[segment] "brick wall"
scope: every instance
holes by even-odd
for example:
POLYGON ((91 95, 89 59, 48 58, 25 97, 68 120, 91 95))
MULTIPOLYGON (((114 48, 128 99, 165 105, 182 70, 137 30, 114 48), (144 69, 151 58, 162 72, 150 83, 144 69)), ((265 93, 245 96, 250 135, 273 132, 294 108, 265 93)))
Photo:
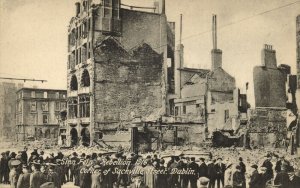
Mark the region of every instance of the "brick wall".
POLYGON ((153 51, 149 45, 144 44, 139 47, 130 54, 125 51, 114 39, 109 39, 111 40, 106 42, 104 48, 100 47, 95 50, 95 115, 95 122, 126 121, 130 122, 133 116, 147 117, 156 112, 161 110, 162 106, 163 86, 163 67, 162 56, 153 51))

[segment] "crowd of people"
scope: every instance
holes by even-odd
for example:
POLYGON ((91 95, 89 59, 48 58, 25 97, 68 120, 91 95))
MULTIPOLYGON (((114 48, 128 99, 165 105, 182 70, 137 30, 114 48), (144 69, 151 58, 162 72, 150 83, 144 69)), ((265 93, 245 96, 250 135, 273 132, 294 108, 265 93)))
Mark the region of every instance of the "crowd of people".
POLYGON ((178 155, 167 156, 163 157, 156 154, 140 155, 133 153, 125 153, 121 151, 114 153, 94 153, 88 154, 82 153, 78 154, 75 152, 69 155, 64 155, 61 151, 55 155, 52 153, 46 156, 43 151, 35 149, 28 155, 27 147, 24 150, 17 153, 8 151, 1 153, 0 170, 0 183, 6 184, 10 184, 12 188, 61 188, 62 185, 68 182, 73 182, 75 186, 82 188, 188 188, 218 188, 222 187, 245 188, 264 188, 270 185, 275 185, 280 188, 296 188, 300 187, 300 173, 282 156, 278 157, 271 154, 266 155, 263 164, 252 164, 250 168, 246 166, 241 156, 236 163, 224 162, 222 157, 214 158, 211 154, 208 158, 201 157, 197 158, 192 156, 178 155), (277 157, 275 166, 271 161, 272 157, 277 157))

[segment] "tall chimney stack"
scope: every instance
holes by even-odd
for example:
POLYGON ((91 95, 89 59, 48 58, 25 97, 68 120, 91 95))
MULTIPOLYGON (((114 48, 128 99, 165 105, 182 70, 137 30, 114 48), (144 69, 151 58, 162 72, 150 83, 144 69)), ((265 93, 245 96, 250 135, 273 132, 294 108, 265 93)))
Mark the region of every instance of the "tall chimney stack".
POLYGON ((182 68, 183 68, 184 60, 184 47, 182 43, 182 13, 180 16, 180 41, 176 48, 175 55, 175 93, 179 99, 180 97, 181 99, 181 85, 182 87, 181 78, 181 70, 178 70, 182 68))
POLYGON ((76 2, 75 4, 76 8, 76 16, 78 16, 80 12, 80 2, 76 2))
POLYGON ((222 67, 222 51, 219 49, 217 49, 217 16, 215 15, 213 15, 212 20, 212 33, 213 49, 211 51, 212 61, 212 65, 211 70, 213 71, 220 67, 222 67))

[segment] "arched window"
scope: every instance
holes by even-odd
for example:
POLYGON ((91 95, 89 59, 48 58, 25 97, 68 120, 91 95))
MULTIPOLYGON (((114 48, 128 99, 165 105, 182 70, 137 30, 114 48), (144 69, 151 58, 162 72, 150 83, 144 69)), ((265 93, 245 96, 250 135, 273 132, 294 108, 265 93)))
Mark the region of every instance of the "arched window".
POLYGON ((71 91, 78 90, 78 84, 77 79, 75 75, 73 75, 71 79, 70 87, 71 91))
POLYGON ((87 87, 90 86, 90 79, 89 72, 85 69, 82 74, 81 83, 81 84, 83 87, 87 87))

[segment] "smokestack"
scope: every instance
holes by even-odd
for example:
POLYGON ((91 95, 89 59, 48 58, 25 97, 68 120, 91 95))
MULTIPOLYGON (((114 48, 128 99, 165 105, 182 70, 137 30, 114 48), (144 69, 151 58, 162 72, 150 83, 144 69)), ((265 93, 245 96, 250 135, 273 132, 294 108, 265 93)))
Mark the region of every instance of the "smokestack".
POLYGON ((80 12, 80 2, 76 2, 75 4, 76 8, 76 16, 78 16, 80 12))
POLYGON ((184 58, 184 47, 181 40, 182 36, 182 14, 180 14, 180 42, 176 48, 175 55, 175 93, 179 99, 180 97, 181 99, 181 70, 178 69, 184 68, 183 67, 184 61, 183 56, 184 58))
POLYGON ((213 49, 211 51, 212 61, 212 65, 211 70, 213 71, 220 67, 222 67, 222 51, 219 49, 217 49, 217 16, 215 15, 213 15, 212 20, 212 33, 213 49))
POLYGON ((277 68, 276 51, 274 50, 273 49, 272 45, 265 44, 264 47, 264 49, 262 51, 262 66, 264 66, 268 68, 277 68))

